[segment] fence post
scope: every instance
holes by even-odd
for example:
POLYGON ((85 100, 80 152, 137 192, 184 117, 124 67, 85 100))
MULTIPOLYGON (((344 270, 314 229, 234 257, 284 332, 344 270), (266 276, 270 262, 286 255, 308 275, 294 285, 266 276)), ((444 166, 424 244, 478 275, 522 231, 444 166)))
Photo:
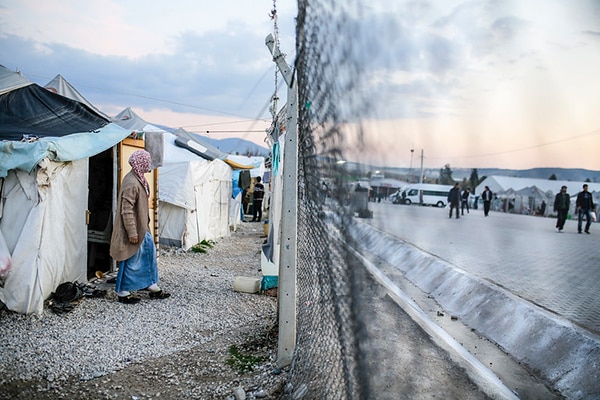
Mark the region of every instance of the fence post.
POLYGON ((297 131, 298 109, 297 105, 298 97, 297 88, 293 72, 286 62, 284 56, 276 45, 272 35, 267 35, 265 42, 287 85, 287 107, 285 141, 283 152, 283 176, 281 230, 278 289, 278 300, 279 308, 278 312, 279 328, 277 362, 280 368, 291 364, 296 343, 296 277, 297 243, 298 165, 298 144, 297 131))

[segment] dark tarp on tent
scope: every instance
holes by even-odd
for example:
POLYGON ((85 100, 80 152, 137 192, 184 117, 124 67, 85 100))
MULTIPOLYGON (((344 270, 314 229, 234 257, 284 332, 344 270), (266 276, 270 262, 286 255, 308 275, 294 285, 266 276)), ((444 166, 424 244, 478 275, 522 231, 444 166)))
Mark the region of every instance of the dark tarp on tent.
POLYGON ((89 132, 105 126, 109 121, 99 115, 83 104, 51 92, 35 83, 21 88, 13 90, 0 96, 0 139, 5 140, 17 141, 22 139, 24 135, 31 135, 41 137, 59 137, 75 133, 89 132))
POLYGON ((118 143, 129 134, 129 131, 109 122, 107 118, 98 114, 91 108, 75 100, 59 95, 31 82, 17 72, 11 72, 0 64, 0 178, 6 177, 9 170, 16 169, 30 173, 39 162, 45 158, 54 161, 73 161, 93 156, 102 152, 118 143), (22 140, 28 139, 26 135, 31 136, 37 140, 22 140))
POLYGON ((224 152, 202 140, 195 135, 189 133, 183 129, 178 129, 175 133, 177 137, 174 143, 178 146, 184 148, 205 159, 211 161, 215 159, 225 159, 228 154, 224 152))
POLYGON ((62 75, 58 74, 56 77, 45 85, 44 88, 54 93, 58 94, 62 96, 79 102, 87 106, 91 109, 97 114, 108 120, 111 120, 108 116, 98 109, 92 104, 82 95, 78 92, 76 88, 71 85, 62 75))

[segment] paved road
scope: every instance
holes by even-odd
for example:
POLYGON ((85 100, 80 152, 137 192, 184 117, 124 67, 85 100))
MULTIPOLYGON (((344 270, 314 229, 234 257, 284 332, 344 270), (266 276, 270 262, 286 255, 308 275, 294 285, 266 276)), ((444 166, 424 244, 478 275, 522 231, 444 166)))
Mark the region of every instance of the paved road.
POLYGON ((592 223, 591 234, 577 234, 577 221, 570 220, 566 222, 564 233, 554 232, 555 219, 491 212, 488 217, 484 217, 482 210, 474 210, 459 219, 448 219, 448 209, 428 207, 397 205, 385 202, 368 204, 373 213, 373 218, 364 221, 443 259, 463 270, 500 286, 520 297, 559 315, 596 334, 600 334, 600 224, 592 223))

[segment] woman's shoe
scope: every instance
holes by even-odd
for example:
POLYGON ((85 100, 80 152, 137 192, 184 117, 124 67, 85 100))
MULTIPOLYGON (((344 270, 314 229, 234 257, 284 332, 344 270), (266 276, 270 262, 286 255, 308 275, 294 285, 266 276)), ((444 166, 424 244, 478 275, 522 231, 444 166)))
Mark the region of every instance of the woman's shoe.
POLYGON ((156 292, 150 292, 149 294, 149 298, 152 299, 165 299, 171 296, 171 294, 163 291, 164 290, 160 290, 156 292))
POLYGON ((122 303, 129 304, 136 304, 140 302, 141 300, 140 298, 132 296, 133 295, 128 295, 126 296, 118 296, 118 301, 122 303))

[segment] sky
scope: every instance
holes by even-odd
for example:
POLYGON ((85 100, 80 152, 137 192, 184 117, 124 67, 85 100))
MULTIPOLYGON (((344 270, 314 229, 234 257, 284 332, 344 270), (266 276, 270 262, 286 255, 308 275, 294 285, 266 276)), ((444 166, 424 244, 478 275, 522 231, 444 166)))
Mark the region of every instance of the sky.
MULTIPOLYGON (((425 167, 438 168, 448 164, 457 168, 521 168, 548 167, 600 169, 597 153, 600 148, 600 78, 600 0, 495 0, 393 1, 374 0, 358 2, 363 8, 354 16, 364 38, 345 37, 365 47, 365 69, 368 95, 373 99, 378 114, 365 121, 367 143, 360 160, 398 167, 419 166, 422 151, 425 167)), ((168 2, 91 0, 85 2, 66 0, 0 0, 0 65, 20 71, 33 82, 44 85, 59 73, 100 110, 113 117, 128 106, 149 122, 204 134, 212 138, 239 137, 264 145, 265 130, 271 122, 270 101, 277 84, 279 98, 286 98, 281 76, 275 79, 275 67, 264 40, 276 27, 281 47, 289 64, 294 62, 296 1, 232 0, 216 2, 173 0, 168 2), (271 18, 272 9, 278 10, 276 21, 271 18)))
POLYGON ((206 2, 191 0, 152 1, 144 0, 113 1, 101 0, 76 1, 68 0, 0 0, 0 63, 12 71, 18 70, 30 80, 43 86, 59 74, 75 87, 84 97, 107 115, 114 116, 129 106, 148 122, 200 133, 215 139, 241 137, 266 147, 265 132, 271 121, 270 100, 275 91, 275 65, 265 42, 266 35, 274 33, 276 21, 281 47, 286 46, 293 57, 296 8, 294 3, 276 4, 277 20, 270 18, 274 5, 272 0, 206 2), (285 29, 278 29, 285 20, 285 29))

